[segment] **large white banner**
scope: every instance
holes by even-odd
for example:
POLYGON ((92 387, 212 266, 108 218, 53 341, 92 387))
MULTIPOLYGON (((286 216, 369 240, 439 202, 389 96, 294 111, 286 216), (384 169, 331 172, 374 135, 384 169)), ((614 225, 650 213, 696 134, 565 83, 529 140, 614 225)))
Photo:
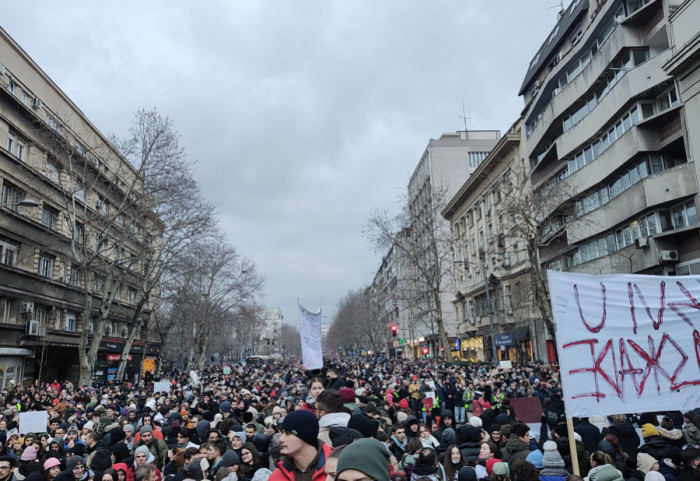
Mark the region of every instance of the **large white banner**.
POLYGON ((300 332, 303 363, 308 370, 323 368, 323 361, 321 340, 322 332, 322 312, 321 308, 317 313, 313 313, 307 310, 298 303, 300 322, 300 332))
POLYGON ((597 276, 549 271, 548 275, 565 404, 567 417, 666 410, 689 410, 700 406, 700 276, 682 276, 674 277, 631 275, 617 275, 597 276))

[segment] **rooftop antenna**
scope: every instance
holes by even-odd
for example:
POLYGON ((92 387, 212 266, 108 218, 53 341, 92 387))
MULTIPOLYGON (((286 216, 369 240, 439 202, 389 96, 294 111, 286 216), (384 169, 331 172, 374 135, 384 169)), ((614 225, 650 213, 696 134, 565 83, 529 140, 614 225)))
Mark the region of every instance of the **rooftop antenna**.
POLYGON ((548 9, 559 8, 558 15, 559 19, 560 18, 564 11, 564 7, 563 0, 559 0, 559 4, 548 7, 548 9))
POLYGON ((462 103, 463 111, 463 115, 459 117, 459 118, 463 120, 464 124, 464 131, 468 133, 467 120, 471 119, 470 118, 470 113, 467 113, 465 109, 465 105, 463 101, 462 103))

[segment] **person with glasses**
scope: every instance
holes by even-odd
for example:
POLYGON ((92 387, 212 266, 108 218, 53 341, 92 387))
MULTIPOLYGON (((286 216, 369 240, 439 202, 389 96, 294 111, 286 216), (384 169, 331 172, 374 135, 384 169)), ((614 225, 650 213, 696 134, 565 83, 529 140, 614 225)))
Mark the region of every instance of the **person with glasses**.
POLYGON ((387 446, 375 439, 367 438, 363 438, 355 441, 343 449, 338 460, 335 481, 389 481, 389 458, 390 454, 387 446))
POLYGON ((260 454, 254 444, 247 442, 240 451, 240 471, 245 479, 252 480, 253 477, 256 471, 262 467, 262 462, 260 454))
POLYGON ((17 479, 14 474, 15 458, 8 456, 0 456, 0 481, 16 481, 17 479))

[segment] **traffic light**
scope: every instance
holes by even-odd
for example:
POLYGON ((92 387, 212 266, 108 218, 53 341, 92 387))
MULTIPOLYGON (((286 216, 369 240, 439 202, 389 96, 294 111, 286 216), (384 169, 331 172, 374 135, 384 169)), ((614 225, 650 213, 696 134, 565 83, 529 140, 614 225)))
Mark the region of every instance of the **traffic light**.
POLYGON ((391 327, 392 337, 396 337, 397 336, 398 326, 395 324, 394 323, 391 327))
POLYGON ((428 355, 429 351, 428 347, 426 346, 424 346, 422 350, 423 355, 428 355))

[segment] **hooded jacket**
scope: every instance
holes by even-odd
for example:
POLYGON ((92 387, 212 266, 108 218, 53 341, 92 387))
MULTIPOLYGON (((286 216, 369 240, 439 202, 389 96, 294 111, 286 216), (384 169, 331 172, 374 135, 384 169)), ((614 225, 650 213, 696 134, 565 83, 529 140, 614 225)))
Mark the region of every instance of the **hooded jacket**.
POLYGON ((530 451, 529 445, 520 440, 517 436, 512 434, 507 441, 505 446, 502 450, 502 460, 512 465, 514 460, 520 459, 525 460, 530 451))
POLYGON ((350 418, 350 414, 343 412, 335 412, 326 414, 319 419, 319 430, 318 439, 322 440, 325 444, 333 446, 330 437, 329 432, 332 427, 347 427, 350 418))
MULTIPOLYGON (((313 472, 311 474, 311 481, 325 481, 326 477, 325 468, 326 461, 331 452, 331 447, 319 441, 317 456, 315 460, 313 472)), ((275 469, 269 477, 268 481, 295 481, 295 466, 293 460, 288 457, 283 457, 277 464, 277 469, 275 469)))
POLYGON ((696 446, 700 445, 700 429, 692 423, 687 423, 682 430, 685 436, 686 442, 691 445, 696 446))

